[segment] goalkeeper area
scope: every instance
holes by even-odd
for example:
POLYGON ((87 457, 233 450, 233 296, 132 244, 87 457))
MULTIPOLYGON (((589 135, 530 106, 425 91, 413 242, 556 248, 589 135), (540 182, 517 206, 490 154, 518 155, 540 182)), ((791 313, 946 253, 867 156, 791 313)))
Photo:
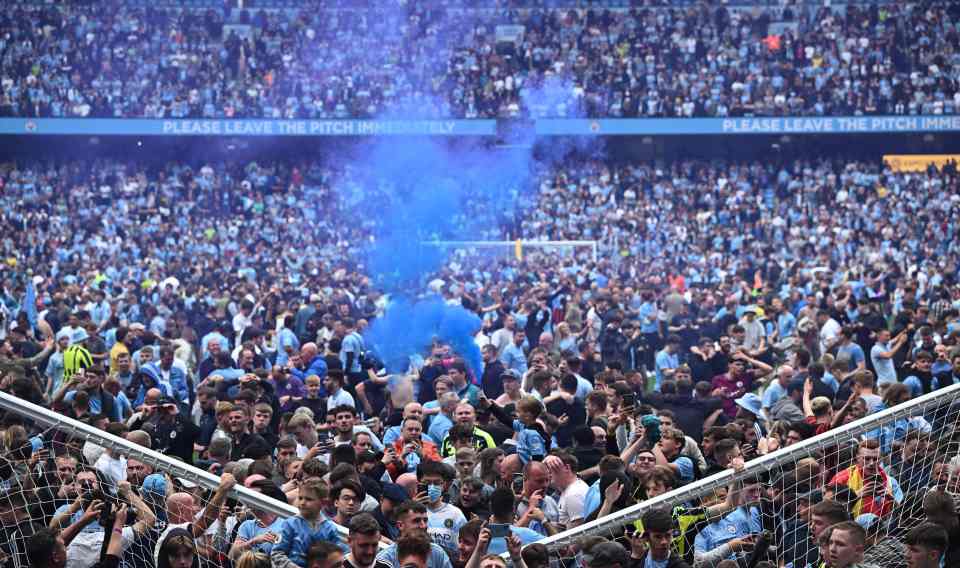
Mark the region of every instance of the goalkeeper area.
POLYGON ((601 495, 605 495, 600 517, 526 547, 523 554, 528 564, 572 567, 595 564, 594 547, 608 541, 619 542, 634 558, 647 554, 658 533, 643 526, 645 521, 657 527, 666 522, 672 547, 671 557, 697 567, 792 567, 845 566, 907 567, 908 542, 914 543, 920 533, 939 538, 943 525, 955 527, 948 537, 957 535, 956 502, 960 493, 960 385, 954 385, 847 423, 803 441, 794 442, 797 432, 776 430, 756 439, 761 456, 743 464, 742 458, 732 458, 731 469, 643 500, 619 496, 652 494, 665 488, 623 488, 615 493, 601 480, 601 495), (862 563, 850 564, 831 550, 831 536, 844 541, 862 542, 862 563), (724 532, 734 533, 738 523, 750 526, 749 536, 724 540, 724 532), (617 502, 608 508, 607 499, 617 502))

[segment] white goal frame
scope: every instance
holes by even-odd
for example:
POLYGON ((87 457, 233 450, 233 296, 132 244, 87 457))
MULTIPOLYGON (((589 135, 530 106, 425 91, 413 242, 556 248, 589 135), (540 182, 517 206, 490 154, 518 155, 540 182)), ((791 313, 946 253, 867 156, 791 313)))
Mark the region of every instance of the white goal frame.
POLYGON ((539 249, 554 247, 590 247, 593 262, 599 260, 599 240, 572 240, 550 241, 516 239, 518 240, 484 241, 464 241, 438 240, 422 241, 420 245, 453 248, 493 248, 514 249, 521 252, 524 248, 539 249))
MULTIPOLYGON (((0 408, 15 413, 43 426, 77 437, 151 466, 157 471, 165 472, 175 477, 181 477, 197 484, 209 490, 214 490, 219 486, 220 477, 176 459, 124 439, 4 392, 0 391, 0 408)), ((254 508, 275 514, 282 518, 298 515, 298 508, 266 496, 238 484, 231 490, 229 497, 254 508)), ((348 529, 336 524, 339 533, 345 542, 348 535, 348 529)), ((386 548, 381 540, 380 548, 386 548)))
POLYGON ((705 478, 576 527, 537 541, 547 547, 551 554, 583 537, 596 535, 603 536, 609 535, 613 529, 639 519, 647 510, 690 500, 763 473, 768 473, 785 464, 793 463, 805 457, 813 457, 814 452, 820 449, 851 442, 859 436, 895 419, 921 414, 928 406, 939 407, 951 404, 960 404, 960 383, 912 399, 908 402, 884 410, 831 430, 804 441, 781 449, 747 462, 744 469, 738 473, 730 469, 705 478))

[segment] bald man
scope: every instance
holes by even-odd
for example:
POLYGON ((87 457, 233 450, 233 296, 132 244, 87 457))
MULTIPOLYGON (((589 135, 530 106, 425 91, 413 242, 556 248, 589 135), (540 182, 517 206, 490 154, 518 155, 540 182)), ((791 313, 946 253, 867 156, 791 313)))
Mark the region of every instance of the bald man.
POLYGON ((383 444, 388 445, 393 444, 401 435, 401 426, 403 422, 408 419, 415 419, 423 423, 424 410, 422 404, 415 402, 410 402, 404 406, 402 416, 401 425, 392 426, 386 430, 383 439, 383 444))
MULTIPOLYGON (((312 342, 307 342, 301 348, 299 364, 296 366, 291 365, 290 371, 292 375, 304 382, 309 375, 315 375, 323 379, 327 374, 327 367, 325 359, 319 353, 317 345, 312 342)), ((328 395, 321 386, 320 398, 325 397, 328 395)))
POLYGON ((788 394, 787 389, 795 373, 793 368, 788 365, 781 365, 776 372, 776 379, 769 383, 763 393, 762 400, 762 407, 769 417, 772 408, 779 400, 788 394))
POLYGON ((167 497, 165 503, 169 525, 182 525, 189 524, 195 519, 198 507, 192 495, 184 492, 178 492, 167 497))
POLYGON ((183 492, 171 493, 165 501, 168 522, 166 528, 157 541, 157 546, 164 542, 167 533, 176 528, 187 529, 195 538, 199 538, 217 518, 224 502, 237 482, 233 475, 226 473, 221 476, 220 482, 212 497, 205 507, 202 514, 197 519, 198 504, 191 494, 183 492))
POLYGON ((146 391, 143 403, 139 410, 132 415, 127 421, 127 426, 132 430, 137 430, 147 421, 151 418, 161 397, 163 396, 163 392, 157 388, 151 388, 146 391))
MULTIPOLYGON (((496 443, 490 434, 476 426, 476 412, 473 406, 465 402, 461 402, 456 407, 454 413, 454 419, 457 424, 462 424, 473 428, 474 443, 475 448, 478 452, 488 448, 496 447, 496 443)), ((449 438, 449 435, 445 435, 441 447, 441 457, 450 457, 455 455, 455 449, 449 438)))

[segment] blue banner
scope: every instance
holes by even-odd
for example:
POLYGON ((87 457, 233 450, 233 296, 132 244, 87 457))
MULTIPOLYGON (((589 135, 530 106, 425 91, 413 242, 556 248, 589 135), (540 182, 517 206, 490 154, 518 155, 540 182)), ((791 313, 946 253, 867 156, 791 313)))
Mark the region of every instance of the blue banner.
POLYGON ((536 133, 541 136, 564 135, 600 135, 605 136, 628 135, 701 135, 732 134, 843 134, 872 133, 941 132, 960 131, 960 116, 855 116, 851 117, 792 117, 639 119, 540 119, 536 121, 536 133))
MULTIPOLYGON (((333 136, 493 136, 497 134, 497 120, 318 120, 174 119, 18 118, 1 118, 0 135, 89 135, 166 136, 223 136, 227 137, 298 136, 314 137, 333 136)), ((847 134, 870 133, 945 132, 960 131, 960 116, 787 117, 737 118, 619 119, 539 119, 535 121, 535 131, 538 136, 699 135, 734 134, 847 134)))
POLYGON ((67 135, 194 136, 378 136, 389 135, 487 136, 496 134, 496 120, 282 120, 234 119, 117 119, 73 118, 5 118, 0 120, 0 134, 67 135))

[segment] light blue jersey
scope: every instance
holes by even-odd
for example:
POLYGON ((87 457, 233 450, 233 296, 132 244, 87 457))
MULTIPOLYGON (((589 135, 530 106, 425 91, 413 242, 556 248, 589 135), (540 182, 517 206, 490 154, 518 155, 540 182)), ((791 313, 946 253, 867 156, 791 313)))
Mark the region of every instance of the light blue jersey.
MULTIPOLYGON (((250 519, 243 522, 240 526, 237 533, 237 538, 243 542, 249 541, 263 534, 270 533, 280 536, 282 531, 283 518, 277 518, 273 523, 268 526, 263 526, 259 520, 255 519, 250 519)), ((263 542, 253 546, 252 550, 264 553, 270 555, 274 544, 270 542, 263 542)))

